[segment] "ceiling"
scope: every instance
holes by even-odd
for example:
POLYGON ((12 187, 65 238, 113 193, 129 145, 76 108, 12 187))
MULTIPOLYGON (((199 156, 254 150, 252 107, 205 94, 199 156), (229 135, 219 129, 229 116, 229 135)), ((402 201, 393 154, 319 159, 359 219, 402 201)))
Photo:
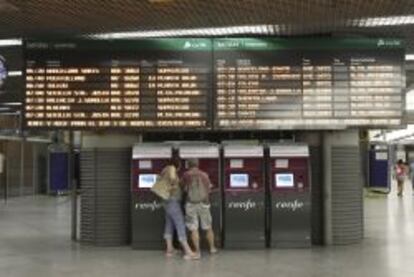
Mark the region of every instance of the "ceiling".
POLYGON ((267 25, 272 26, 270 34, 287 36, 296 35, 337 35, 392 36, 406 38, 410 52, 414 52, 414 0, 76 0, 65 1, 59 0, 0 0, 0 38, 17 37, 50 36, 69 36, 108 32, 146 31, 202 28, 253 25, 267 25), (366 18, 389 18, 392 22, 384 25, 403 23, 399 26, 365 27, 373 24, 366 18), (406 16, 406 19, 392 21, 391 19, 397 16, 406 16))

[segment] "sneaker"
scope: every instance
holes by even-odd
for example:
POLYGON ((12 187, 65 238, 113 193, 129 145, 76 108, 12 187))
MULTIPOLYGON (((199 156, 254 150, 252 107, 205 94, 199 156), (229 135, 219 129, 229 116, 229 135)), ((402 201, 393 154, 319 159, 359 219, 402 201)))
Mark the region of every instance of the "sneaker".
POLYGON ((214 248, 210 250, 210 254, 217 254, 218 252, 217 248, 214 248))

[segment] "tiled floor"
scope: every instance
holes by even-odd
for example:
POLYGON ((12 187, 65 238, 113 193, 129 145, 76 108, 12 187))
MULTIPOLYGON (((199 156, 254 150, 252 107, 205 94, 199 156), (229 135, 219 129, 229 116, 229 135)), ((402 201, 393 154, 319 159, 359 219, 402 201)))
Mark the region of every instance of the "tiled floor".
POLYGON ((34 277, 63 276, 83 276, 87 277, 124 276, 158 277, 167 276, 214 276, 218 277, 267 276, 312 276, 319 277, 330 276, 370 276, 374 277, 395 276, 402 277, 414 276, 414 205, 411 189, 399 200, 393 192, 387 197, 381 196, 365 199, 365 240, 359 245, 323 248, 317 247, 307 250, 268 250, 246 251, 222 251, 214 257, 204 256, 201 261, 184 261, 178 257, 170 259, 164 258, 163 253, 156 251, 133 251, 129 247, 111 248, 86 247, 70 241, 70 200, 63 197, 58 198, 42 196, 12 199, 7 205, 0 203, 0 276, 30 276, 34 277))

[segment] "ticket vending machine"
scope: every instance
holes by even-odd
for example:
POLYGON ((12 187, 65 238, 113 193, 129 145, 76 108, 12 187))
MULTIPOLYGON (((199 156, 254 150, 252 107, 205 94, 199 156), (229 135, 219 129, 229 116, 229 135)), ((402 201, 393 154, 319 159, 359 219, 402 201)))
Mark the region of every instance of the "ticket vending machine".
POLYGON ((389 149, 387 145, 371 145, 371 149, 369 151, 369 184, 370 188, 379 189, 384 189, 388 191, 390 188, 390 178, 389 174, 390 170, 389 149))
POLYGON ((143 143, 133 146, 132 157, 132 177, 131 197, 132 203, 131 207, 132 225, 132 248, 139 249, 162 249, 164 245, 163 242, 164 220, 164 211, 162 205, 162 200, 150 190, 156 179, 171 158, 173 153, 171 145, 165 144, 157 144, 143 143))
POLYGON ((264 172, 264 158, 263 147, 259 145, 239 145, 223 145, 224 200, 223 220, 224 248, 263 248, 266 246, 265 223, 265 195, 264 172))
POLYGON ((269 154, 267 166, 269 191, 271 200, 269 232, 270 236, 270 246, 284 248, 307 247, 311 247, 311 192, 309 160, 309 150, 307 145, 269 145, 269 154))
POLYGON ((70 170, 69 166, 70 160, 70 155, 69 148, 66 144, 60 143, 54 143, 48 146, 48 194, 53 194, 57 195, 66 193, 70 188, 70 170))
POLYGON ((216 246, 220 248, 222 240, 221 241, 222 233, 221 229, 222 223, 222 205, 220 173, 220 150, 219 145, 211 143, 186 143, 178 146, 178 156, 183 160, 184 170, 188 169, 186 159, 197 158, 199 162, 199 168, 203 171, 207 173, 210 179, 211 185, 210 201, 211 203, 211 212, 213 220, 213 229, 215 236, 216 246))

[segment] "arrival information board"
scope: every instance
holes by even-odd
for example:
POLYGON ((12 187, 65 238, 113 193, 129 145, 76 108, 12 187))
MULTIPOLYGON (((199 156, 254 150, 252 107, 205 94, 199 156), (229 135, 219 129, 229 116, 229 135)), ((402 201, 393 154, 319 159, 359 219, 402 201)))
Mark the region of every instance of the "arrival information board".
POLYGON ((323 41, 304 40, 252 39, 218 39, 214 41, 214 46, 217 94, 217 110, 216 125, 222 129, 327 129, 344 128, 350 126, 400 126, 404 108, 402 92, 404 82, 403 73, 403 51, 399 49, 389 49, 400 45, 400 41, 396 40, 351 41, 345 40, 333 42, 329 40, 323 41))
POLYGON ((37 128, 72 128, 76 129, 93 128, 209 128, 209 106, 211 102, 211 40, 196 39, 192 40, 177 39, 167 40, 149 40, 142 42, 127 42, 119 43, 101 42, 53 43, 27 42, 25 117, 26 126, 37 128))
POLYGON ((392 39, 280 39, 231 38, 227 39, 156 39, 135 41, 26 42, 26 57, 25 126, 31 128, 101 129, 106 128, 155 129, 177 130, 181 129, 220 130, 245 129, 335 129, 357 126, 388 127, 401 126, 405 100, 402 92, 404 85, 404 49, 401 41, 392 39))

